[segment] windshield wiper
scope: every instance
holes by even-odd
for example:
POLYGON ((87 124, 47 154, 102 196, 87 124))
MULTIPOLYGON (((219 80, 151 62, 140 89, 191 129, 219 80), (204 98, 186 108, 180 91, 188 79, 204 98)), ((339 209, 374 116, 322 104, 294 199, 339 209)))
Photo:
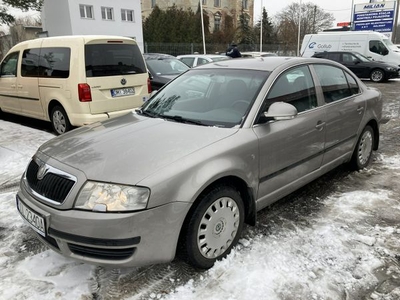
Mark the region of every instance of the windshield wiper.
POLYGON ((143 109, 135 109, 135 112, 141 115, 142 115, 153 118, 157 117, 157 114, 142 110, 143 109))
POLYGON ((175 115, 169 116, 171 115, 159 115, 157 116, 168 120, 173 120, 177 122, 189 124, 192 124, 204 126, 209 126, 205 124, 198 120, 187 119, 182 117, 182 116, 175 115))

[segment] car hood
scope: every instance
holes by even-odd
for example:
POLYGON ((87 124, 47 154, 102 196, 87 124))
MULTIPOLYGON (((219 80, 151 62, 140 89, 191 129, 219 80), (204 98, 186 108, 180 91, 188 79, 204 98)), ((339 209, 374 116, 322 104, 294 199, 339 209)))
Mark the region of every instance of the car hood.
POLYGON ((88 179, 109 182, 114 182, 124 184, 136 184, 143 179, 188 155, 235 133, 237 129, 209 127, 178 123, 171 121, 143 117, 132 113, 103 123, 97 123, 76 129, 59 137, 53 139, 41 146, 39 151, 63 164, 68 165, 83 172, 88 179))

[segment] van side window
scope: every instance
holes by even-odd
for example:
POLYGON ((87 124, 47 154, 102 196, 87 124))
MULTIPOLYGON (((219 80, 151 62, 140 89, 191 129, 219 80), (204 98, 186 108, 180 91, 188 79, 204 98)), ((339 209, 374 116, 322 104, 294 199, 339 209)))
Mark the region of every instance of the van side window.
POLYGON ((34 49, 28 49, 24 50, 22 55, 21 70, 21 76, 24 77, 38 77, 39 75, 39 60, 40 50, 41 49, 38 48, 34 49))
POLYGON ((19 52, 13 52, 6 56, 1 65, 1 77, 15 77, 17 74, 17 68, 19 52))
POLYGON ((348 97, 355 92, 350 92, 350 88, 347 80, 348 80, 343 70, 337 67, 319 64, 315 64, 314 67, 319 79, 325 100, 326 103, 337 101, 347 97, 348 97))
POLYGON ((298 112, 309 110, 318 106, 314 83, 310 72, 307 66, 302 66, 291 69, 281 74, 272 87, 265 102, 267 109, 272 103, 282 101, 286 102, 295 106, 298 112))
POLYGON ((62 47, 53 47, 49 48, 40 48, 28 49, 24 50, 22 59, 21 68, 21 76, 26 77, 42 77, 65 78, 69 78, 70 53, 70 49, 62 47))
POLYGON ((138 46, 133 44, 90 44, 85 46, 85 55, 86 77, 95 77, 119 75, 138 74, 147 72, 143 57, 138 46))
POLYGON ((374 53, 381 55, 386 55, 388 54, 388 50, 384 44, 381 41, 377 40, 370 40, 369 43, 369 50, 374 53))

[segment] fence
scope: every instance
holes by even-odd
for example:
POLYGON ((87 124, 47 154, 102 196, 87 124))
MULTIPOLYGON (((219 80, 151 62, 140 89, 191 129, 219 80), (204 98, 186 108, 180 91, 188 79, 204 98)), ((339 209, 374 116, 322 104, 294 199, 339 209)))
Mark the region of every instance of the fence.
MULTIPOLYGON (((144 53, 163 53, 172 55, 177 56, 177 55, 199 53, 204 53, 204 48, 203 44, 199 43, 150 43, 144 42, 144 53)), ((261 52, 272 52, 277 54, 281 56, 296 56, 296 45, 290 46, 279 44, 263 44, 261 52)), ((224 53, 229 45, 225 44, 206 44, 206 53, 211 54, 216 54, 224 53)), ((252 44, 239 44, 238 47, 241 52, 248 51, 260 51, 260 45, 252 44)))

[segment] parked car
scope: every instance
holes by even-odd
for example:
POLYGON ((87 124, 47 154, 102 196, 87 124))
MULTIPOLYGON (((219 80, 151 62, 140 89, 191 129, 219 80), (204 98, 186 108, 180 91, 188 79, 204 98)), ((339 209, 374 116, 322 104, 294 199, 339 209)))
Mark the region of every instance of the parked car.
POLYGON ((148 98, 150 92, 150 83, 144 59, 134 39, 117 36, 108 36, 89 35, 85 36, 66 36, 35 39, 19 43, 10 50, 1 63, 0 78, 0 109, 6 112, 21 115, 51 122, 55 134, 62 134, 70 130, 74 127, 108 119, 128 113, 133 109, 142 105, 148 98))
POLYGON ((319 52, 313 55, 313 57, 318 58, 324 58, 336 61, 344 65, 356 74, 360 78, 368 78, 372 81, 377 82, 383 82, 393 78, 398 78, 400 75, 400 68, 395 65, 388 64, 388 63, 373 61, 369 59, 363 55, 357 52, 337 51, 319 52))
POLYGON ((17 207, 21 215, 36 232, 38 237, 52 249, 68 257, 94 264, 118 267, 147 265, 171 261, 177 254, 195 267, 206 269, 228 254, 238 242, 245 222, 254 226, 258 211, 343 163, 349 163, 356 170, 366 167, 379 143, 379 126, 382 115, 382 99, 378 89, 369 88, 344 66, 329 60, 295 57, 272 57, 268 59, 255 58, 226 60, 223 64, 210 63, 190 69, 171 81, 155 94, 137 111, 115 119, 82 127, 47 142, 41 146, 33 157, 22 177, 17 197, 17 207))
POLYGON ((264 57, 277 56, 277 54, 276 53, 268 52, 260 52, 254 51, 252 52, 241 52, 242 57, 248 58, 249 57, 264 57))
POLYGON ((178 55, 177 58, 186 64, 190 67, 196 67, 196 66, 208 63, 213 62, 221 61, 231 59, 230 57, 225 55, 211 54, 189 54, 185 55, 178 55))
POLYGON ((189 67, 174 56, 166 54, 154 53, 148 53, 143 55, 144 56, 150 76, 151 86, 152 90, 157 90, 181 73, 189 69, 189 67))

